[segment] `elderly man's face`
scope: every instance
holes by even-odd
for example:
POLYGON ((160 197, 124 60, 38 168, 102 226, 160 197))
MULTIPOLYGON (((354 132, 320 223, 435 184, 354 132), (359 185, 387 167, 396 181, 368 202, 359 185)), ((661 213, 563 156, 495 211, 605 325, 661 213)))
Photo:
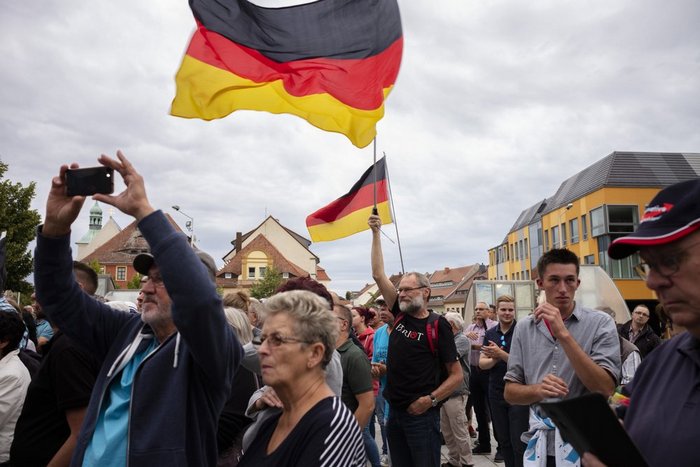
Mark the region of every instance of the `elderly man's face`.
POLYGON ((168 325, 172 323, 172 315, 171 311, 172 301, 163 283, 158 267, 154 265, 150 268, 147 281, 142 285, 143 301, 141 307, 141 317, 142 321, 154 327, 161 325, 168 325))
POLYGON ((648 287, 655 291, 665 311, 675 325, 684 326, 696 336, 700 336, 700 280, 700 232, 696 232, 686 237, 667 245, 652 247, 645 247, 640 250, 641 257, 650 267, 646 281, 648 287))

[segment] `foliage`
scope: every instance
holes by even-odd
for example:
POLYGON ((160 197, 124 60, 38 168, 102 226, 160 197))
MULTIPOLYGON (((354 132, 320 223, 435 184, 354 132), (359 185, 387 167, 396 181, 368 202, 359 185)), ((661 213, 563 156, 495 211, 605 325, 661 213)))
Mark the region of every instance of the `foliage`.
POLYGON ((102 267, 98 260, 94 259, 87 265, 96 272, 95 273, 99 274, 97 275, 102 274, 102 267))
POLYGON ((32 256, 27 245, 36 237, 36 228, 40 222, 40 215, 36 210, 30 209, 31 202, 35 195, 35 183, 31 182, 26 188, 21 183, 13 183, 9 180, 3 179, 4 175, 8 169, 8 165, 0 161, 0 231, 7 231, 6 258, 7 280, 4 288, 26 294, 32 293, 32 287, 25 279, 32 271, 32 256))
POLYGON ((127 284, 127 289, 140 289, 141 287, 141 282, 142 276, 140 273, 136 273, 132 278, 127 284))
POLYGON ((282 282, 282 276, 280 272, 278 272, 274 266, 270 266, 267 270, 265 276, 259 281, 254 284, 251 289, 251 296, 258 299, 266 298, 272 295, 282 282))

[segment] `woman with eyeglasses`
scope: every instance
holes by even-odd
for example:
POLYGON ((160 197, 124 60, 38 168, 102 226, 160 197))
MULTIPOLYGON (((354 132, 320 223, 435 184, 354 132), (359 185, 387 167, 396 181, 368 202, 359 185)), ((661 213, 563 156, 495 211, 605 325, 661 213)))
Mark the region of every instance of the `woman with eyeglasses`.
POLYGON ((332 357, 338 332, 335 316, 321 298, 311 292, 296 290, 277 294, 265 302, 266 317, 260 338, 259 353, 263 382, 273 388, 281 405, 281 413, 265 421, 240 461, 239 466, 344 466, 364 466, 365 453, 359 426, 353 415, 326 384, 325 369, 332 357))
POLYGON ((494 431, 505 462, 506 467, 523 466, 523 457, 526 445, 519 439, 523 432, 528 430, 528 421, 529 415, 528 406, 509 405, 504 398, 504 391, 505 385, 503 379, 506 372, 511 343, 516 323, 514 297, 507 295, 497 297, 496 310, 498 325, 486 330, 479 360, 479 367, 483 369, 490 369, 488 397, 494 431))

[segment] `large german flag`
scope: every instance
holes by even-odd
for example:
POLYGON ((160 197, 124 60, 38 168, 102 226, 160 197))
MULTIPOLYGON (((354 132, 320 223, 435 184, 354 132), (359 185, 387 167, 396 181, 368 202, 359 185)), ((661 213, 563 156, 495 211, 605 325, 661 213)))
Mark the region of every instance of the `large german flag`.
POLYGON ((402 31, 397 0, 319 0, 313 3, 277 8, 260 7, 245 0, 189 0, 198 26, 176 77, 177 90, 170 112, 176 116, 209 120, 223 117, 234 111, 242 109, 294 114, 303 118, 323 130, 344 133, 357 147, 366 147, 376 135, 375 124, 384 116, 384 101, 397 78, 402 52, 402 31))
POLYGON ((367 222, 374 206, 374 183, 376 178, 377 190, 377 209, 384 225, 392 222, 389 204, 385 157, 369 168, 354 185, 349 192, 326 206, 311 214, 305 219, 312 241, 316 242, 336 240, 370 228, 367 222))

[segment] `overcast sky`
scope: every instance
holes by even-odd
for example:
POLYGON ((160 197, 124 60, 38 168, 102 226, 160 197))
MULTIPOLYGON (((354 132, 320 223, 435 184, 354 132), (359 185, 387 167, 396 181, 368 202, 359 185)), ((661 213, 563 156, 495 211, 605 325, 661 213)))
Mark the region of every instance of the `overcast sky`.
MULTIPOLYGON (((458 0, 431 2, 400 0, 405 41, 404 56, 396 86, 386 103, 386 116, 378 125, 378 150, 386 153, 406 270, 427 271, 488 261, 487 250, 501 242, 521 210, 554 193, 561 181, 614 151, 700 152, 700 3, 695 0, 542 1, 458 0)), ((111 155, 121 148, 145 177, 151 202, 172 215, 183 226, 187 219, 169 207, 176 204, 194 218, 198 245, 222 263, 236 231, 250 231, 271 214, 289 228, 308 238, 304 217, 346 192, 372 162, 372 148, 357 149, 343 136, 321 131, 296 117, 242 111, 212 123, 169 116, 175 75, 195 24, 186 1, 165 0, 106 2, 4 0, 0 24, 0 53, 4 59, 0 74, 0 158, 11 166, 6 177, 23 183, 38 182, 34 206, 42 215, 50 179, 61 164, 74 161, 89 167, 102 152, 111 155)), ((370 233, 364 232, 346 239, 310 246, 332 279, 334 291, 357 290, 371 279, 369 264, 370 233)), ((384 241, 386 268, 390 274, 400 270, 398 248, 384 241)), ((73 242, 81 237, 88 227, 89 200, 73 230, 73 242)), ((124 228, 131 220, 115 212, 116 221, 124 228)), ((395 239, 393 226, 386 232, 395 239)))

